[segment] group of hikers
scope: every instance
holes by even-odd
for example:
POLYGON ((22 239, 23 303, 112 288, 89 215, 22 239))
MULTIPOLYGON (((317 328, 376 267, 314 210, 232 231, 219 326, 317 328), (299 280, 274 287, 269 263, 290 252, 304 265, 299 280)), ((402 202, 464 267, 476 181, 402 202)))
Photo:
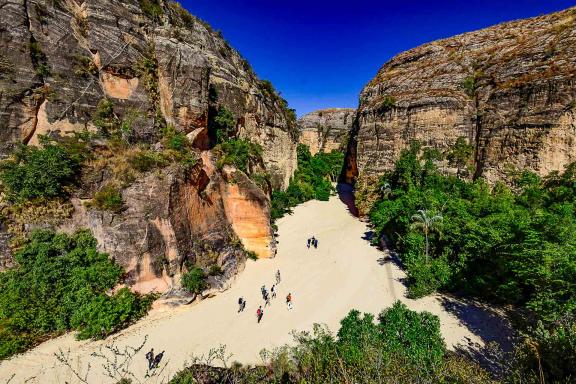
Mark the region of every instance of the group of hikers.
POLYGON ((158 367, 163 357, 164 353, 164 351, 163 351, 157 355, 154 355, 154 350, 153 348, 148 352, 147 352, 145 356, 148 361, 148 366, 149 370, 151 370, 158 367))
MULTIPOLYGON (((262 285, 261 290, 261 294, 264 301, 264 307, 271 305, 271 299, 277 298, 277 291, 276 286, 280 284, 281 278, 280 271, 278 270, 275 275, 276 283, 272 285, 269 293, 265 285, 262 285)), ((238 313, 243 312, 246 307, 246 300, 241 296, 238 301, 239 306, 238 313)), ((257 322, 260 323, 264 315, 264 311, 261 304, 256 312, 257 322)), ((292 309, 292 296, 290 292, 286 298, 286 302, 288 309, 292 309)))
POLYGON ((318 239, 315 238, 315 236, 311 236, 313 237, 307 239, 307 247, 309 250, 311 245, 312 246, 316 249, 318 246, 318 239))

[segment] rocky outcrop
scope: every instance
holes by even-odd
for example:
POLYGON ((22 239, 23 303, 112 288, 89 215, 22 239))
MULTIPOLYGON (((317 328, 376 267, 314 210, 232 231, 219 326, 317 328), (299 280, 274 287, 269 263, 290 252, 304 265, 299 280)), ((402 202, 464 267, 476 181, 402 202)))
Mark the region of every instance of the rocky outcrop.
POLYGON ((243 268, 246 257, 245 250, 254 251, 258 257, 270 257, 274 255, 275 245, 269 219, 269 200, 265 194, 241 172, 229 167, 221 172, 214 167, 212 155, 206 150, 197 165, 188 171, 176 165, 164 169, 161 173, 153 172, 140 178, 121 193, 125 208, 118 213, 87 208, 79 197, 72 199, 75 208, 73 216, 59 226, 59 230, 72 231, 78 228, 89 228, 98 241, 99 250, 109 254, 128 271, 126 283, 139 292, 163 292, 179 286, 181 272, 189 265, 205 267, 217 265, 225 272, 214 280, 212 286, 217 286, 243 268))
MULTIPOLYGON (((211 279, 214 287, 243 268, 247 250, 259 257, 274 256, 275 244, 269 218, 269 187, 285 189, 297 165, 296 152, 299 131, 285 102, 254 74, 249 64, 216 32, 172 1, 158 0, 98 0, 81 2, 76 0, 5 0, 1 7, 4 15, 0 23, 0 158, 8 158, 17 144, 38 145, 41 134, 60 138, 74 132, 103 132, 103 113, 119 127, 125 149, 113 149, 100 137, 90 147, 94 157, 83 171, 82 177, 57 220, 48 213, 28 221, 24 215, 8 218, 6 226, 0 226, 0 268, 10 266, 9 248, 10 234, 24 235, 34 228, 51 228, 68 231, 88 227, 97 239, 100 248, 126 268, 128 285, 140 292, 165 291, 178 286, 180 274, 190 265, 220 266, 224 273, 211 279), (262 190, 243 173, 229 166, 217 167, 211 151, 214 144, 213 120, 223 106, 233 114, 236 136, 249 139, 262 147, 263 172, 269 175, 270 185, 262 190), (197 163, 191 169, 178 162, 157 166, 151 171, 137 172, 127 166, 131 151, 148 151, 154 156, 161 156, 163 135, 171 127, 190 138, 197 163), (111 183, 120 187, 124 209, 117 211, 101 210, 89 204, 94 193, 111 183), (108 169, 101 172, 96 165, 115 157, 121 180, 108 169), (127 154, 113 153, 125 150, 127 154)), ((13 212, 6 202, 0 201, 2 210, 13 212)))
POLYGON ((6 156, 16 143, 35 143, 39 134, 74 131, 93 127, 93 115, 101 99, 107 98, 113 102, 115 114, 122 120, 130 116, 132 140, 153 142, 158 138, 160 125, 167 123, 186 133, 207 129, 214 110, 211 106, 225 105, 232 111, 237 121, 237 130, 264 147, 264 159, 275 187, 285 188, 296 166, 295 152, 297 137, 295 123, 289 120, 282 104, 262 92, 259 82, 248 63, 216 32, 173 2, 149 1, 143 3, 155 5, 154 11, 141 7, 137 0, 122 1, 108 0, 81 2, 74 0, 7 0, 2 8, 6 16, 0 22, 0 28, 3 32, 0 42, 0 155, 6 156))
POLYGON ((482 176, 491 182, 506 178, 511 169, 529 169, 543 175, 555 170, 560 170, 567 164, 576 160, 576 9, 572 8, 562 12, 508 23, 430 43, 400 54, 384 65, 373 80, 368 83, 361 93, 359 110, 348 149, 346 179, 351 182, 359 175, 376 175, 391 168, 402 150, 413 140, 418 140, 428 147, 444 150, 454 144, 459 137, 464 137, 475 149, 472 174, 476 177, 482 176))
POLYGON ((355 113, 355 109, 343 108, 330 108, 316 111, 306 114, 297 121, 301 132, 300 139, 300 143, 308 146, 313 155, 319 152, 330 152, 333 150, 345 150, 347 146, 348 136, 353 124, 355 113))

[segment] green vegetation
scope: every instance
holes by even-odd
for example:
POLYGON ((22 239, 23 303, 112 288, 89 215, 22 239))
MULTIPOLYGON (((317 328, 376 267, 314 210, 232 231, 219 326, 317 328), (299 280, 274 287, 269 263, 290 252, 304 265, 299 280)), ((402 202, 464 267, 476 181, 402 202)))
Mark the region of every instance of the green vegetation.
POLYGON ((210 119, 209 124, 209 133, 212 140, 217 144, 223 143, 231 138, 236 132, 236 120, 234 116, 231 111, 224 106, 220 106, 217 111, 213 118, 210 119))
MULTIPOLYGON (((409 149, 404 151, 392 171, 381 176, 380 185, 388 184, 391 192, 381 197, 369 213, 378 239, 385 235, 398 250, 408 276, 409 294, 413 297, 420 297, 439 289, 463 293, 501 304, 510 304, 524 308, 530 315, 525 317, 527 333, 539 341, 533 343, 538 353, 530 353, 533 359, 539 358, 543 366, 560 366, 559 362, 576 358, 576 348, 573 343, 573 329, 558 327, 557 323, 567 316, 573 318, 576 306, 576 164, 569 165, 563 173, 555 172, 543 179, 533 173, 525 171, 515 176, 513 189, 499 183, 491 187, 481 179, 472 182, 440 174, 432 160, 423 158, 419 143, 413 143, 409 149), (426 232, 414 226, 411 218, 419 210, 425 210, 427 218, 438 214, 443 217, 440 230, 426 232), (534 331, 539 320, 548 334, 534 331), (548 344, 562 345, 554 354, 548 344)), ((567 368, 558 376, 550 370, 544 375, 555 380, 575 375, 573 368, 567 368)))
POLYGON ((143 12, 152 19, 158 21, 160 20, 164 13, 164 12, 159 0, 139 0, 140 6, 143 12))
POLYGON ((341 322, 341 326, 336 336, 317 324, 312 332, 302 332, 295 335, 295 346, 285 346, 273 352, 263 353, 268 365, 245 369, 237 364, 227 370, 216 369, 198 364, 181 371, 172 380, 170 384, 239 382, 244 383, 308 383, 312 384, 341 383, 470 383, 472 377, 474 383, 483 384, 492 383, 487 373, 473 363, 446 350, 440 331, 438 318, 430 313, 410 311, 404 304, 396 302, 393 306, 380 314, 376 322, 371 314, 362 315, 357 311, 351 311, 341 322))
POLYGON ((261 146, 245 139, 231 139, 220 144, 215 148, 215 152, 219 153, 219 159, 217 164, 220 168, 226 165, 230 165, 234 166, 238 169, 247 174, 251 173, 254 167, 262 162, 261 158, 263 151, 261 146))
POLYGON ((48 231, 38 231, 33 233, 24 247, 14 255, 19 266, 0 273, 0 358, 4 358, 27 349, 53 335, 70 330, 79 330, 78 338, 103 338, 144 315, 150 307, 152 296, 141 297, 124 288, 111 295, 106 293, 119 284, 124 273, 122 267, 110 260, 108 255, 96 251, 96 241, 88 231, 79 231, 72 235, 58 234, 48 231))
POLYGON ((330 153, 319 153, 312 156, 307 146, 300 144, 297 149, 298 167, 286 191, 274 191, 272 195, 272 203, 271 216, 273 220, 281 217, 285 214, 291 212, 291 208, 299 204, 312 199, 327 201, 333 191, 332 182, 336 181, 342 167, 344 156, 341 152, 333 151, 330 153))
POLYGON ((93 200, 91 205, 96 208, 101 210, 105 210, 114 212, 118 212, 122 210, 123 206, 122 196, 121 192, 117 188, 112 185, 106 185, 99 191, 94 194, 93 200))
POLYGON ((32 41, 29 46, 30 50, 30 55, 32 63, 35 69, 37 74, 41 77, 46 77, 50 75, 50 68, 48 64, 46 55, 43 52, 38 42, 32 41))
POLYGON ((30 146, 21 146, 17 148, 12 158, 0 164, 0 179, 9 199, 13 201, 21 201, 39 198, 51 198, 65 195, 67 187, 73 183, 79 171, 80 165, 84 158, 82 151, 75 147, 70 147, 41 138, 42 148, 30 146))
POLYGON ((474 151, 474 147, 466 142, 466 139, 463 137, 459 137, 453 147, 448 151, 447 155, 447 159, 450 165, 457 167, 457 176, 460 177, 463 173, 462 171, 468 164, 472 158, 474 151))
POLYGON ((187 272, 182 274, 181 281, 182 286, 191 293, 200 294, 203 290, 207 288, 206 277, 205 273, 200 267, 194 267, 187 272))
POLYGON ((89 77, 97 75, 99 71, 97 66, 91 58, 77 53, 74 57, 75 64, 74 71, 77 76, 85 77, 89 77))
POLYGON ((268 80, 260 80, 258 84, 261 92, 264 97, 271 100, 279 105, 287 121, 289 129, 292 130, 296 127, 296 122, 297 118, 296 113, 294 109, 289 108, 288 103, 275 89, 272 83, 268 80))
POLYGON ((384 112, 386 112, 394 108, 396 104, 396 100, 393 96, 387 95, 386 95, 380 105, 380 110, 384 112))

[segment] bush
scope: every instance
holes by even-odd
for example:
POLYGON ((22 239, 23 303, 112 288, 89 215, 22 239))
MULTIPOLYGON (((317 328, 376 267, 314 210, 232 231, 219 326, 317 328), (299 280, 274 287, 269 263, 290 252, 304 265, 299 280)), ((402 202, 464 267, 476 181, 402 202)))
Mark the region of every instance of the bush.
POLYGON ((194 267, 189 271, 183 274, 182 273, 181 282, 182 286, 191 293, 200 294, 203 290, 207 288, 206 277, 205 273, 202 269, 198 267, 194 267))
POLYGON ((130 157, 129 163, 132 167, 138 171, 142 172, 146 172, 152 169, 165 166, 169 163, 161 154, 151 151, 139 151, 130 157))
POLYGON ((139 0, 140 6, 143 12, 152 19, 158 21, 160 20, 164 13, 161 5, 160 4, 159 0, 139 0))
POLYGON ((92 205, 98 209, 110 211, 115 212, 122 210, 123 206, 122 195, 120 191, 115 187, 111 185, 107 185, 99 191, 95 193, 93 198, 92 205))
POLYGON ((217 144, 222 143, 226 141, 235 134, 236 128, 236 120, 234 116, 231 111, 224 106, 220 106, 213 118, 210 119, 209 124, 209 133, 212 140, 217 144))
POLYGON ((235 167, 248 175, 256 165, 262 162, 261 158, 263 151, 261 146, 248 140, 240 139, 233 139, 222 143, 214 150, 220 155, 217 165, 221 168, 225 165, 230 165, 235 167))
POLYGON ((60 234, 48 231, 37 231, 32 234, 27 244, 14 255, 19 267, 0 272, 0 332, 3 336, 0 340, 0 358, 4 358, 24 350, 52 335, 75 329, 79 331, 78 338, 100 338, 118 330, 145 314, 151 303, 152 297, 142 297, 124 289, 113 295, 106 294, 118 284, 124 273, 123 268, 109 259, 108 255, 96 251, 96 241, 88 231, 79 231, 72 235, 60 234))
POLYGON ((0 178, 9 198, 14 201, 20 201, 38 198, 62 196, 66 194, 66 187, 73 183, 78 173, 82 159, 81 155, 69 152, 64 146, 44 140, 41 148, 36 147, 20 146, 16 151, 13 159, 6 161, 0 165, 0 178))
POLYGON ((307 146, 300 144, 297 149, 298 163, 298 167, 286 191, 273 191, 272 195, 271 218, 274 220, 283 216, 291 211, 291 208, 308 200, 316 199, 324 201, 328 200, 333 191, 332 182, 336 181, 342 167, 344 159, 344 155, 340 152, 336 151, 329 153, 319 153, 314 156, 311 155, 307 146))

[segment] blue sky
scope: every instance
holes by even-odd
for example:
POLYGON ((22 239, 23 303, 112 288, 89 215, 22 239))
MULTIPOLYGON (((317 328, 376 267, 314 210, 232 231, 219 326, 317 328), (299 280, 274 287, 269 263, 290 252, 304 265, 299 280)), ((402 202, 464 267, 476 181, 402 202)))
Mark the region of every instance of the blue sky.
POLYGON ((486 27, 500 22, 529 17, 564 9, 576 5, 576 0, 430 0, 426 1, 414 0, 379 1, 371 0, 328 1, 320 0, 182 0, 182 4, 193 14, 207 21, 216 29, 221 30, 224 36, 251 64, 261 79, 269 79, 288 101, 291 107, 296 109, 299 116, 312 110, 331 107, 357 107, 359 91, 376 73, 381 66, 396 54, 424 43, 461 33, 486 27))

